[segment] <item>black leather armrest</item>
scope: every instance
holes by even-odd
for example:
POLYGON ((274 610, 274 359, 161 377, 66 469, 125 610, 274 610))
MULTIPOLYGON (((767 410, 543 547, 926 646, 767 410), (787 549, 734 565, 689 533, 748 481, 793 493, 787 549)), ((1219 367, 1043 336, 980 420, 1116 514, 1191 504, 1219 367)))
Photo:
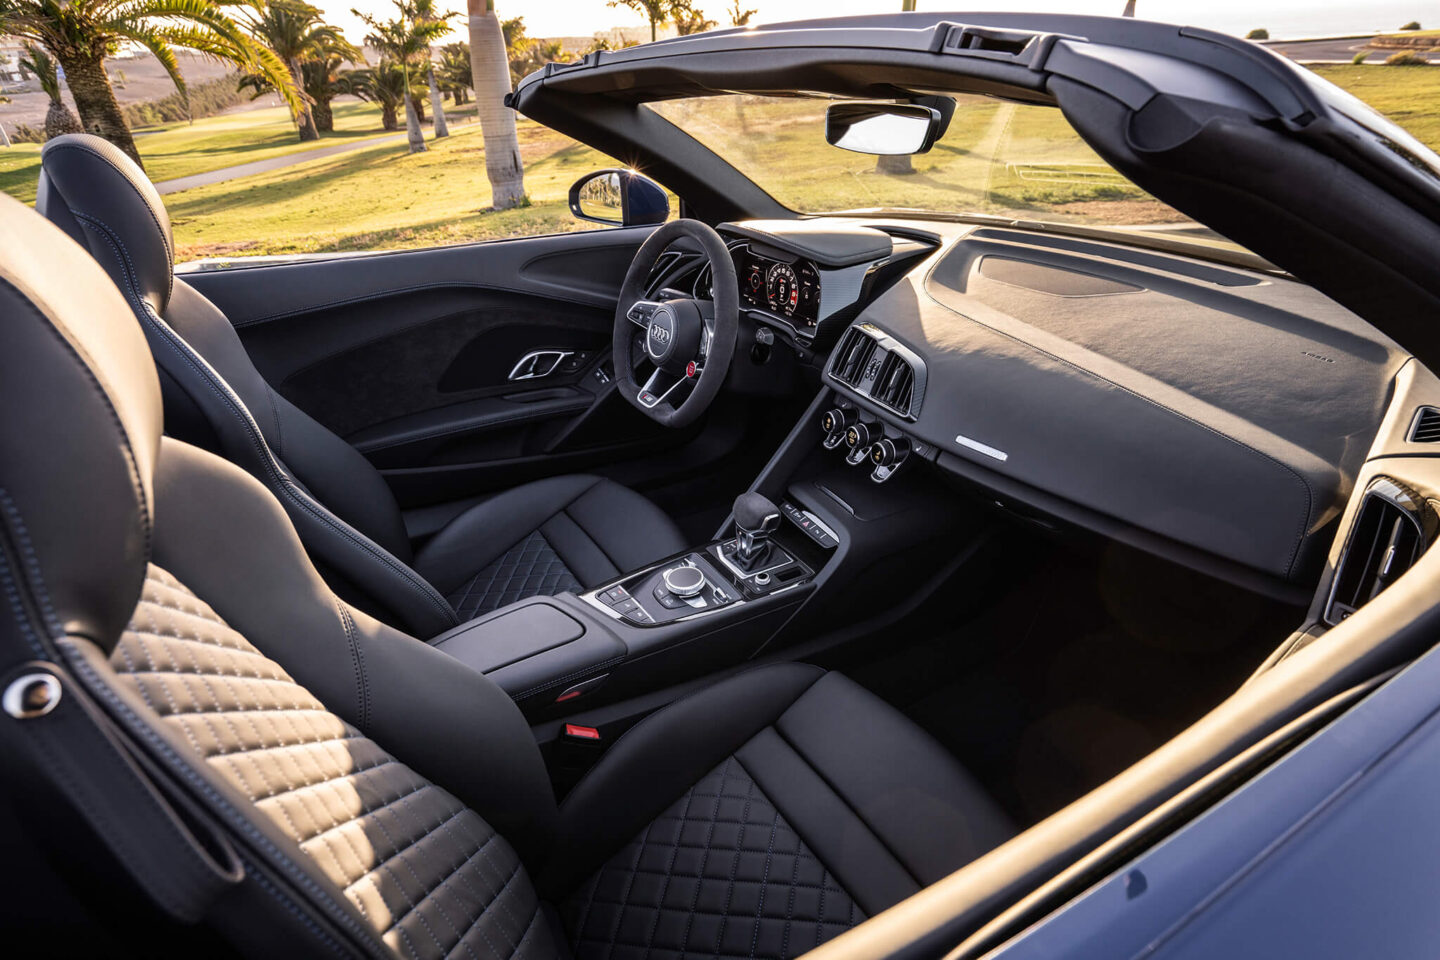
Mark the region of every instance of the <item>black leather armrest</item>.
POLYGON ((514 699, 521 700, 536 693, 554 688, 557 696, 567 681, 577 680, 603 666, 624 659, 628 649, 616 636, 594 622, 582 622, 548 598, 541 597, 522 601, 456 627, 433 640, 431 644, 492 680, 514 699))

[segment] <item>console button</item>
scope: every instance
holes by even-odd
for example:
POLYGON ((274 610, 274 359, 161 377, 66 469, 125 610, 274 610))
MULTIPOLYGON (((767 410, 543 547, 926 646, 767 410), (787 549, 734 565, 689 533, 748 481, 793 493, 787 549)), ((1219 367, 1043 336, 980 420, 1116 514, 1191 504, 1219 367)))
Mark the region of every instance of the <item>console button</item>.
POLYGON ((684 601, 667 590, 662 585, 656 587, 653 593, 656 600, 668 609, 675 609, 683 607, 686 605, 684 601))
POLYGON ((599 594, 603 602, 613 605, 627 598, 628 594, 623 586, 617 586, 599 594))
POLYGON ((643 610, 640 605, 634 598, 627 597, 614 605, 614 609, 619 613, 623 615, 631 615, 643 610))

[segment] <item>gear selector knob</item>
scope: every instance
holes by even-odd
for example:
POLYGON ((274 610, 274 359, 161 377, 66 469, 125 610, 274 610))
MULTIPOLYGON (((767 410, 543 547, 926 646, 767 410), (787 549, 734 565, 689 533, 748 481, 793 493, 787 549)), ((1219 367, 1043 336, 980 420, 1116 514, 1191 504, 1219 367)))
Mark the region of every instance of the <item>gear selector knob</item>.
POLYGON ((781 520, 780 510, 772 501, 757 492, 748 492, 736 498, 733 509, 738 533, 736 540, 736 562, 747 572, 762 563, 769 553, 769 538, 779 527, 781 520))

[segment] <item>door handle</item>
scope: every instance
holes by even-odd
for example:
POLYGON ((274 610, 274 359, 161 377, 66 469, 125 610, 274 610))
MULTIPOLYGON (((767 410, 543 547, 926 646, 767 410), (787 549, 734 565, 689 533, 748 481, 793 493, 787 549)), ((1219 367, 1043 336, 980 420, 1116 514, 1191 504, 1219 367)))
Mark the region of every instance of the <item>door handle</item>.
POLYGON ((536 350, 525 354, 514 366, 507 377, 507 381, 515 381, 542 378, 553 374, 564 360, 572 356, 573 351, 555 350, 536 350))

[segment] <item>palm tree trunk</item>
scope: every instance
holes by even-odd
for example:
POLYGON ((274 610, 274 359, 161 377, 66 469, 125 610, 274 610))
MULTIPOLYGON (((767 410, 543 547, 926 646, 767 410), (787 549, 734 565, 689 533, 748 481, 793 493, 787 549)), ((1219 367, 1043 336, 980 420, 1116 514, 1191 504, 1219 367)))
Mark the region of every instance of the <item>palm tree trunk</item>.
POLYGON ((408 87, 408 82, 405 94, 406 128, 410 154, 427 151, 414 101, 408 87))
POLYGON ((443 105, 443 99, 437 83, 433 66, 427 64, 427 76, 432 113, 434 119, 433 130, 433 135, 435 139, 449 136, 443 105))
POLYGON ((326 99, 318 99, 313 104, 312 111, 316 129, 320 132, 333 132, 334 126, 333 112, 330 101, 326 99))
POLYGON ((310 101, 304 91, 303 75, 298 58, 291 58, 288 62, 288 69, 300 94, 302 105, 296 117, 300 142, 315 141, 319 138, 310 101))
POLYGON ((487 176, 491 184, 493 208, 499 210, 517 206, 524 200, 523 167, 520 155, 514 114, 502 101, 510 91, 509 63, 502 31, 491 0, 468 0, 469 24, 473 87, 483 134, 487 176))
POLYGON ((104 68, 103 56, 96 54, 77 54, 53 50, 64 71, 67 83, 75 100, 82 124, 87 132, 98 134, 113 143, 144 169, 143 164, 104 68))
POLYGON ((395 103, 382 103, 382 128, 387 131, 397 131, 399 127, 395 103))

